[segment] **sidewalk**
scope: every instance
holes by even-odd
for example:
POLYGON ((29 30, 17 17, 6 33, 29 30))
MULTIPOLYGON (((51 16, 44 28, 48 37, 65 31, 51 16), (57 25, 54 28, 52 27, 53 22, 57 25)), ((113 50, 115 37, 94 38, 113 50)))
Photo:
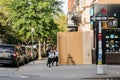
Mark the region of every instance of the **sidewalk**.
MULTIPOLYGON (((29 75, 40 76, 47 77, 62 78, 67 78, 80 79, 95 80, 95 79, 98 80, 98 78, 102 78, 115 77, 120 77, 120 66, 118 65, 103 65, 104 71, 105 74, 103 75, 98 75, 97 72, 97 65, 94 64, 90 65, 66 65, 54 66, 50 67, 50 68, 46 66, 46 60, 38 60, 36 61, 35 62, 35 63, 32 62, 28 64, 27 65, 22 67, 18 70, 20 74, 21 73, 23 75, 29 75)), ((109 79, 112 80, 120 80, 118 79, 109 79)))

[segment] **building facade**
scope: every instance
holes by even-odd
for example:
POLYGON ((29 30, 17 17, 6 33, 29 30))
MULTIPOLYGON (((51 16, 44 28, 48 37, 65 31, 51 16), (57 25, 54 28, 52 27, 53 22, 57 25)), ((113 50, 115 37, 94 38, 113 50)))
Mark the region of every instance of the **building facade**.
POLYGON ((82 31, 90 31, 93 28, 91 27, 91 23, 90 23, 90 9, 92 5, 96 3, 98 4, 120 4, 120 1, 119 0, 68 0, 68 28, 70 28, 70 27, 76 27, 77 26, 77 30, 80 31, 82 30, 82 31), (70 20, 71 20, 71 22, 73 22, 74 25, 71 26, 71 25, 69 25, 70 24, 70 20), (70 19, 74 18, 73 20, 70 19), (76 17, 75 19, 74 17, 76 17))
MULTIPOLYGON (((106 13, 106 9, 108 5, 110 6, 112 7, 108 7, 113 10, 109 11, 111 10, 107 9, 109 13, 110 14, 106 14, 110 16, 110 18, 112 18, 114 17, 119 19, 115 20, 118 21, 118 25, 116 26, 119 26, 120 25, 119 21, 120 19, 119 15, 120 11, 117 9, 116 10, 115 12, 115 7, 117 4, 119 7, 120 2, 120 1, 116 0, 68 0, 69 4, 68 2, 68 28, 73 28, 77 29, 72 31, 79 31, 83 32, 90 31, 91 33, 91 39, 88 40, 91 40, 91 45, 88 46, 91 46, 91 50, 92 48, 96 48, 97 45, 98 47, 98 39, 95 37, 99 37, 95 35, 99 34, 95 32, 97 31, 94 30, 95 25, 94 27, 94 24, 97 24, 98 27, 98 22, 95 22, 97 23, 91 21, 90 19, 91 15, 93 15, 95 11, 94 12, 92 8, 94 3, 95 4, 105 5, 96 11, 100 10, 101 11, 100 15, 102 13, 106 13), (70 23, 70 21, 73 25, 71 27, 70 23), (114 9, 113 6, 111 6, 113 4, 114 5, 114 9), (112 14, 112 17, 111 16, 112 14)), ((114 62, 119 62, 120 64, 120 60, 118 56, 120 56, 119 54, 112 54, 109 49, 108 53, 109 52, 111 54, 106 54, 105 50, 105 48, 103 52, 104 53, 104 57, 106 57, 106 60, 105 58, 103 59, 107 61, 107 59, 109 63, 110 61, 108 60, 111 60, 111 62, 113 58, 113 63, 114 62), (115 60, 117 61, 114 61, 115 60)), ((113 46, 111 47, 117 49, 112 51, 115 52, 117 52, 115 51, 119 48, 117 47, 113 47, 116 46, 117 42, 119 42, 117 40, 112 40, 112 43, 113 46), (116 42, 116 43, 113 43, 114 42, 116 42)), ((110 29, 112 28, 106 28, 109 26, 108 22, 106 21, 107 22, 102 22, 102 28, 105 29, 110 29)), ((111 43, 107 44, 103 41, 104 43, 101 44, 104 46, 104 49, 106 46, 110 46, 108 48, 110 48, 111 44, 111 43)), ((99 57, 97 53, 96 52, 97 57, 96 55, 97 59, 96 57, 97 60, 98 58, 99 57)), ((120 27, 117 27, 119 28, 114 31, 119 31, 118 29, 120 28, 120 27)), ((108 34, 111 35, 115 36, 113 34, 113 33, 108 34)), ((120 35, 117 35, 118 32, 116 33, 114 33, 118 36, 120 36, 120 35)), ((105 35, 102 37, 106 37, 105 35)), ((119 8, 117 6, 116 8, 119 8)), ((98 51, 99 50, 95 51, 98 52, 98 51)), ((118 51, 117 51, 118 53, 120 52, 118 51)), ((103 30, 106 31, 108 30, 103 30)), ((107 49, 106 50, 107 51, 107 49)))

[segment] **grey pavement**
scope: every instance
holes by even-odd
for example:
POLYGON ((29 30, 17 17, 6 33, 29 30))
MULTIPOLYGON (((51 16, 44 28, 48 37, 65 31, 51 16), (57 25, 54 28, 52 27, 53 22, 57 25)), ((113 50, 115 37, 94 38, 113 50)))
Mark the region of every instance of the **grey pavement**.
MULTIPOLYGON (((53 78, 62 78, 60 79, 65 78, 70 80, 74 80, 72 79, 77 80, 82 79, 86 78, 84 79, 88 79, 90 80, 91 77, 91 80, 94 79, 100 78, 115 77, 120 77, 120 65, 103 65, 103 69, 105 74, 101 75, 98 75, 97 72, 97 65, 93 64, 89 64, 73 65, 64 65, 54 66, 50 67, 50 68, 46 66, 46 59, 43 60, 38 60, 34 62, 36 63, 31 62, 31 63, 24 65, 26 66, 21 66, 20 68, 16 69, 16 70, 15 74, 18 75, 23 75, 23 77, 30 76, 42 77, 53 78)), ((120 78, 118 79, 114 79, 116 80, 120 80, 120 78)))

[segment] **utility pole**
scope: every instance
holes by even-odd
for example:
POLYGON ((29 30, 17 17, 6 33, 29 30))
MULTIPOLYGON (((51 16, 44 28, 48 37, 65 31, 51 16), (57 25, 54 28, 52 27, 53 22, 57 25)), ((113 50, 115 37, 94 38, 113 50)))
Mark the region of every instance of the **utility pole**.
POLYGON ((103 64, 102 66, 103 61, 102 57, 103 57, 102 44, 102 22, 107 21, 108 17, 106 16, 104 16, 100 14, 99 16, 92 16, 91 19, 92 21, 97 22, 98 22, 98 24, 100 25, 96 26, 98 30, 98 32, 97 36, 98 42, 97 41, 98 45, 98 53, 97 51, 98 55, 98 60, 97 65, 98 63, 97 68, 97 74, 101 74, 99 75, 103 74, 102 75, 104 74, 103 64))

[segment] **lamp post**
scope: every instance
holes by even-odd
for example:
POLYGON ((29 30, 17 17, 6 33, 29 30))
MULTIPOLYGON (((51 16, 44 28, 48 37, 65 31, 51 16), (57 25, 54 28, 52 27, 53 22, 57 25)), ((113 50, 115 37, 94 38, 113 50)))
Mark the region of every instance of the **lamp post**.
POLYGON ((34 28, 31 28, 31 40, 32 44, 31 51, 33 55, 32 54, 33 62, 34 64, 34 59, 33 48, 33 36, 34 28))

